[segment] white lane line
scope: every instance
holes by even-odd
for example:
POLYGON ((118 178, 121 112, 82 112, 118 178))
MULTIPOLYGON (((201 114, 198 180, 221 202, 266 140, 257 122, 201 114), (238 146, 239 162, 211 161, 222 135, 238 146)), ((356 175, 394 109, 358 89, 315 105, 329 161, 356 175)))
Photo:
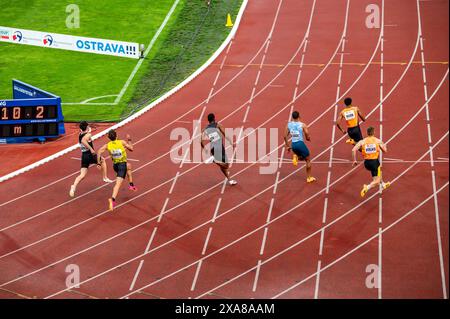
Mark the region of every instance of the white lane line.
MULTIPOLYGON (((328 202, 329 191, 331 179, 333 158, 334 150, 334 146, 336 135, 336 127, 334 124, 332 128, 331 138, 330 145, 331 143, 330 155, 328 169, 326 189, 323 212, 323 222, 322 226, 326 224, 326 218, 327 214, 328 202)), ((341 46, 341 53, 338 76, 337 82, 336 95, 336 100, 339 100, 342 79, 345 48, 345 36, 341 46)), ((319 247, 317 268, 320 275, 320 270, 323 253, 324 240, 325 236, 325 229, 323 229, 321 233, 319 247)), ((350 1, 347 1, 346 11, 345 16, 345 20, 344 37, 347 33, 347 28, 349 15, 350 5, 350 1)), ((320 285, 319 286, 320 278, 318 274, 316 280, 314 296, 314 299, 318 299, 319 295, 320 285)), ((338 114, 338 103, 335 104, 333 119, 336 119, 338 114)))
MULTIPOLYGON (((373 240, 380 236, 379 232, 378 232, 372 236, 368 239, 353 249, 348 252, 322 268, 320 272, 323 272, 339 262, 360 249, 369 243, 373 240)), ((433 198, 435 194, 433 193, 418 205, 406 213, 401 217, 391 224, 382 230, 382 234, 387 231, 408 217, 424 205, 433 198)), ((271 298, 272 299, 276 299, 306 282, 317 275, 317 273, 314 273, 292 286, 284 290, 271 298)), ((441 187, 437 192, 438 193, 445 189, 449 184, 449 182, 445 182, 447 183, 441 187)))
MULTIPOLYGON (((438 255, 439 259, 441 280, 443 296, 444 299, 447 299, 447 295, 446 278, 441 235, 441 231, 439 207, 438 202, 436 190, 437 189, 436 182, 433 157, 434 159, 433 151, 430 145, 430 166, 432 182, 433 194, 434 194, 433 199, 435 214, 436 233, 438 246, 438 255)), ((431 146, 432 142, 432 139, 429 108, 428 99, 428 93, 426 73, 426 69, 423 39, 421 12, 419 0, 416 1, 419 18, 419 26, 420 40, 421 54, 422 72, 423 80, 424 96, 424 100, 426 104, 425 110, 426 116, 428 137, 428 141, 431 146)))
POLYGON ((262 256, 264 254, 264 250, 267 237, 268 228, 266 227, 265 227, 262 241, 260 251, 260 255, 262 256))
POLYGON ((138 275, 140 272, 144 262, 144 260, 141 260, 136 271, 131 284, 129 289, 131 292, 134 288, 135 284, 137 280, 138 275))
POLYGON ((259 279, 260 269, 261 264, 261 260, 258 260, 254 282, 252 290, 254 292, 256 292, 258 279, 259 279))
MULTIPOLYGON (((248 116, 254 97, 255 92, 262 72, 262 68, 268 52, 269 47, 271 43, 270 38, 266 45, 263 57, 260 66, 257 76, 254 83, 251 95, 249 104, 248 104, 246 112, 242 121, 243 125, 247 120, 248 116)), ((200 272, 202 261, 198 265, 193 282, 191 287, 191 291, 194 291, 200 272)), ((207 235, 202 253, 202 256, 206 252, 207 246, 213 227, 210 227, 207 235)), ((222 197, 220 197, 213 217, 213 222, 215 221, 218 208, 221 202, 222 197)), ((221 195, 223 195, 225 191, 225 188, 227 184, 227 179, 225 179, 221 191, 221 195)), ((240 141, 241 135, 243 132, 244 126, 242 126, 237 140, 240 141)), ((277 17, 282 5, 283 0, 281 0, 278 7, 277 17)), ((235 149, 231 158, 232 162, 235 157, 236 151, 235 149)), ((230 169, 232 165, 231 163, 230 169)))
POLYGON ((191 291, 194 291, 195 289, 196 284, 198 279, 199 274, 203 261, 204 260, 200 260, 197 265, 196 271, 194 277, 193 282, 191 286, 191 291))
MULTIPOLYGON (((278 183, 280 175, 280 171, 277 172, 275 183, 274 186, 273 194, 275 195, 277 191, 278 183)), ((283 162, 284 161, 280 161, 280 166, 283 162)))
MULTIPOLYGON (((178 4, 180 0, 175 0, 172 6, 161 25, 153 37, 144 53, 144 57, 147 57, 150 51, 153 47, 156 41, 167 24, 170 18, 178 5, 178 4)), ((114 102, 116 104, 118 104, 121 100, 123 96, 126 92, 128 88, 141 66, 145 59, 140 59, 127 80, 121 91, 114 102)))
MULTIPOLYGON (((379 118, 380 122, 379 129, 380 138, 383 142, 383 111, 384 103, 383 105, 384 95, 384 45, 385 37, 384 39, 385 32, 384 25, 385 17, 384 4, 384 0, 382 0, 382 9, 381 36, 383 45, 381 46, 380 61, 380 93, 379 97, 380 103, 380 113, 379 118)), ((382 184, 380 184, 378 192, 379 194, 379 204, 378 202, 379 211, 378 216, 379 223, 378 227, 380 235, 378 238, 378 280, 377 287, 378 299, 382 299, 382 238, 381 234, 382 230, 383 210, 382 201, 383 201, 382 194, 382 184)), ((383 167, 384 163, 383 159, 384 155, 382 151, 379 156, 380 162, 380 166, 383 167)))
POLYGON ((319 259, 317 266, 317 271, 315 287, 314 299, 318 299, 318 294, 320 281, 321 265, 321 260, 319 259))

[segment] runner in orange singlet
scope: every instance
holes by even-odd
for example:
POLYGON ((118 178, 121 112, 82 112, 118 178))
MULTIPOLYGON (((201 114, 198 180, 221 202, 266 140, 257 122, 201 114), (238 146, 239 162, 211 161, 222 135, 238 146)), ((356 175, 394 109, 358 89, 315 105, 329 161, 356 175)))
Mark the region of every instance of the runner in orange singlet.
POLYGON ((350 138, 346 142, 346 143, 354 145, 363 139, 363 138, 359 124, 359 118, 364 122, 365 118, 361 113, 360 108, 352 106, 352 99, 347 97, 344 101, 345 107, 341 112, 337 120, 336 119, 336 124, 339 129, 344 135, 348 133, 350 138), (340 126, 340 124, 343 119, 345 119, 347 126, 347 132, 340 126))
POLYGON ((367 129, 368 137, 358 142, 354 147, 352 151, 354 160, 353 165, 355 166, 357 165, 356 154, 358 150, 361 150, 364 160, 364 165, 367 170, 371 172, 373 178, 372 182, 368 185, 364 184, 363 188, 360 193, 361 197, 364 197, 369 190, 377 186, 381 183, 383 190, 389 187, 391 183, 389 182, 384 183, 382 179, 381 167, 379 159, 380 151, 387 152, 387 148, 385 144, 380 140, 373 135, 375 130, 372 126, 367 129))

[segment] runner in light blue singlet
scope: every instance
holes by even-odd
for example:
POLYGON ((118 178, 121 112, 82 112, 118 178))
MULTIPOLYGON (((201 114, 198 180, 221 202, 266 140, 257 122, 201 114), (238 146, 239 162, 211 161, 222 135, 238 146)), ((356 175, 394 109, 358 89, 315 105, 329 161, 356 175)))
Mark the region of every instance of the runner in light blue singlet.
POLYGON ((298 111, 294 111, 292 114, 292 120, 287 123, 286 127, 284 137, 286 147, 288 151, 292 150, 294 154, 293 158, 293 162, 294 166, 298 166, 298 160, 304 160, 306 163, 307 183, 311 183, 317 180, 311 175, 311 171, 312 167, 310 157, 310 153, 304 141, 305 139, 310 142, 310 137, 307 125, 300 121, 300 116, 298 111), (291 137, 291 143, 289 143, 289 137, 291 137))

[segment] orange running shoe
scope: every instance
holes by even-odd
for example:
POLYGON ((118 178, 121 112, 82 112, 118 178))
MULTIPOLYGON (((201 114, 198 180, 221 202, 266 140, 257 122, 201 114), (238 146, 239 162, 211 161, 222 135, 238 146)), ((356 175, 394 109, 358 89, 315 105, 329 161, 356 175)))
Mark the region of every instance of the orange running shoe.
POLYGON ((298 160, 299 160, 297 155, 295 154, 294 153, 292 162, 294 166, 297 166, 298 164, 298 160))

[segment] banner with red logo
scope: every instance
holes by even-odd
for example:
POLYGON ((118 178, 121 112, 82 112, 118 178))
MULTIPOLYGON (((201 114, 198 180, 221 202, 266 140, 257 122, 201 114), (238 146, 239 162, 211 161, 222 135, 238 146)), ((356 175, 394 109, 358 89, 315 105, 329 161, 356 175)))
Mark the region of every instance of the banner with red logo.
POLYGON ((0 26, 0 42, 5 42, 19 44, 30 45, 49 48, 68 50, 82 52, 115 56, 138 59, 140 58, 139 44, 135 43, 102 39, 74 36, 59 34, 12 28, 0 26))

